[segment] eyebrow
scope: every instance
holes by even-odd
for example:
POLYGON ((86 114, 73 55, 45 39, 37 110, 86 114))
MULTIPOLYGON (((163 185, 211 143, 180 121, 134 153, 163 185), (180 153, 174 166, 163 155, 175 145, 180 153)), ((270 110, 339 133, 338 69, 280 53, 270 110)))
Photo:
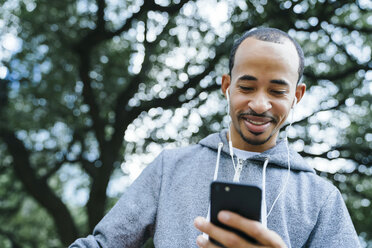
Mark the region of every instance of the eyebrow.
POLYGON ((289 83, 288 82, 284 80, 279 79, 277 80, 270 80, 270 82, 274 84, 285 85, 289 86, 289 83))
POLYGON ((244 75, 240 77, 239 76, 239 80, 248 81, 257 81, 257 78, 253 76, 249 75, 244 75))
MULTIPOLYGON (((250 75, 245 74, 247 75, 244 75, 240 77, 239 76, 239 80, 246 81, 255 81, 259 80, 255 77, 250 75)), ((289 83, 287 81, 280 79, 272 79, 274 80, 270 80, 270 83, 281 85, 284 85, 289 86, 289 83)))

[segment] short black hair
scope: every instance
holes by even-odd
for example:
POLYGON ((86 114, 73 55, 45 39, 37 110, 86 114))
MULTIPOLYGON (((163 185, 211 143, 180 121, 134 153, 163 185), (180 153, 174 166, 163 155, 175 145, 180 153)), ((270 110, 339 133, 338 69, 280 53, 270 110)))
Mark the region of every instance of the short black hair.
POLYGON ((230 53, 229 64, 229 72, 231 77, 232 70, 234 65, 235 55, 238 48, 241 43, 246 39, 250 37, 255 38, 259 40, 272 42, 277 43, 282 43, 285 41, 282 39, 288 39, 295 46, 297 53, 299 57, 298 78, 297 84, 299 83, 302 77, 304 69, 304 55, 302 49, 298 43, 290 36, 287 33, 275 28, 261 27, 253 29, 248 31, 235 41, 232 48, 230 53))

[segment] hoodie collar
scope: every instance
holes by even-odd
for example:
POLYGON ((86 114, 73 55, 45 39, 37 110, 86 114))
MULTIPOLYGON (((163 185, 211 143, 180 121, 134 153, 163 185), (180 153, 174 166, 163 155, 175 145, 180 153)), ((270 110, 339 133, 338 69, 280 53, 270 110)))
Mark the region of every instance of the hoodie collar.
MULTIPOLYGON (((283 168, 288 168, 287 159, 287 149, 284 140, 278 140, 275 146, 259 154, 252 156, 249 160, 263 161, 267 158, 270 158, 270 163, 283 168)), ((221 132, 212 134, 203 139, 198 143, 201 145, 210 148, 217 151, 219 142, 222 142, 223 144, 222 152, 227 154, 229 157, 229 149, 227 137, 227 130, 222 130, 221 132)), ((303 171, 315 173, 314 169, 308 165, 304 159, 296 152, 294 150, 290 149, 291 166, 291 170, 303 171)))

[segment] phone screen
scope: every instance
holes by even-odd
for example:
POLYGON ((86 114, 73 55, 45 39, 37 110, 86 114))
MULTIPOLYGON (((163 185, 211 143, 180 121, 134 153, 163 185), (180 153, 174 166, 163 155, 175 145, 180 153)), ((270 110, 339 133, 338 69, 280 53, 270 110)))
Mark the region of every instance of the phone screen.
MULTIPOLYGON (((216 225, 236 233, 247 240, 252 243, 257 243, 256 241, 244 233, 240 231, 225 225, 218 221, 217 216, 220 210, 228 210, 236 213, 246 218, 258 221, 260 221, 261 213, 261 203, 262 193, 260 188, 256 186, 245 184, 215 181, 211 183, 211 222, 216 225)), ((218 245, 223 246, 215 241, 216 240, 211 239, 211 241, 218 245)))

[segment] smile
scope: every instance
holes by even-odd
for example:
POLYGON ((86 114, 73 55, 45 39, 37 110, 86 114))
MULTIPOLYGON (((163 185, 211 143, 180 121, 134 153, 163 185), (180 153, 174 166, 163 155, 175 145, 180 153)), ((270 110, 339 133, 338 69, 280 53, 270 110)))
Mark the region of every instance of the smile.
POLYGON ((267 123, 268 122, 263 122, 255 121, 248 119, 244 119, 247 121, 255 125, 263 125, 267 123))
POLYGON ((265 132, 271 125, 271 124, 273 121, 273 119, 269 117, 264 117, 252 115, 246 115, 241 117, 245 126, 247 130, 255 135, 258 135, 265 132))

